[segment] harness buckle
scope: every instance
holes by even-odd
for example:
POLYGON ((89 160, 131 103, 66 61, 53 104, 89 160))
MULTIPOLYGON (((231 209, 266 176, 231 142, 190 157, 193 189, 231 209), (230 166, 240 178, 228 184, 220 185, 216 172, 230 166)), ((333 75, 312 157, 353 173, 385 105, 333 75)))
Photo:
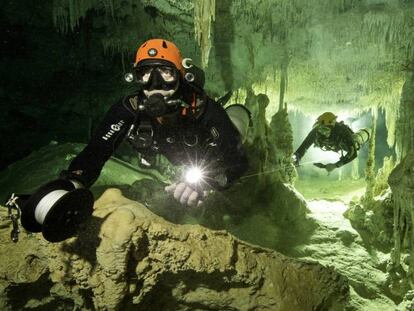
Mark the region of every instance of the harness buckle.
POLYGON ((152 145, 153 141, 154 132, 150 121, 141 121, 135 133, 133 133, 133 129, 136 127, 132 126, 129 132, 128 138, 135 148, 141 149, 150 147, 152 145))

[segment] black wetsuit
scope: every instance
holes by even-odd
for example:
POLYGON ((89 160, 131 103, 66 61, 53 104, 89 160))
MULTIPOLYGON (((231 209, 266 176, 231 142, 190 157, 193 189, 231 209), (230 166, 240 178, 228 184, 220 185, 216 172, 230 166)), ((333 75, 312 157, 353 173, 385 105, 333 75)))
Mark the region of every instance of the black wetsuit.
MULTIPOLYGON (((98 178, 105 163, 124 139, 129 140, 141 154, 163 154, 173 165, 184 165, 198 162, 202 159, 206 160, 206 164, 225 174, 227 181, 226 185, 219 185, 212 182, 212 186, 217 189, 222 189, 227 187, 242 175, 247 169, 247 159, 241 141, 240 135, 223 108, 216 102, 204 95, 194 95, 202 109, 197 117, 193 116, 189 111, 187 116, 178 115, 175 122, 168 124, 163 124, 155 118, 150 118, 146 113, 139 110, 139 105, 143 95, 138 93, 127 97, 111 107, 88 144, 70 164, 68 170, 61 172, 61 177, 78 180, 86 187, 90 187, 98 178), (152 133, 151 142, 146 146, 139 145, 141 132, 152 133), (142 128, 143 123, 147 125, 142 128)), ((193 97, 192 93, 186 101, 193 97)))
POLYGON ((353 136, 353 131, 347 125, 342 122, 338 122, 332 129, 330 136, 327 138, 319 134, 317 127, 313 128, 300 146, 295 153, 298 160, 302 158, 310 146, 313 144, 323 150, 328 151, 341 152, 341 156, 339 161, 335 163, 336 167, 340 167, 354 160, 357 156, 357 147, 354 141, 353 136))

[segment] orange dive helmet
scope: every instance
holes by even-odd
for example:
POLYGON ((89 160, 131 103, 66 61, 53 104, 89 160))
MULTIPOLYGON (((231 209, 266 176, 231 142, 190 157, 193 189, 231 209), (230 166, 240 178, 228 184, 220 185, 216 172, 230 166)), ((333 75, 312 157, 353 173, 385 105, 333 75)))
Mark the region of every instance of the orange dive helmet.
POLYGON ((134 66, 135 67, 146 64, 163 64, 166 62, 173 64, 184 76, 185 72, 182 62, 183 58, 179 50, 175 44, 169 41, 162 39, 150 39, 142 44, 137 51, 134 66))

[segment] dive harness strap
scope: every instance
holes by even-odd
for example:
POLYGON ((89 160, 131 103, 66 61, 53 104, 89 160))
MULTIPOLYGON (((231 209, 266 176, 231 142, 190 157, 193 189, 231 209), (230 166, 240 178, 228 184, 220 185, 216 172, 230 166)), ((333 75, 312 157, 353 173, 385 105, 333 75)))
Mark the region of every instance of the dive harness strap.
POLYGON ((139 120, 139 124, 137 125, 137 117, 131 126, 127 134, 128 140, 135 148, 140 149, 144 149, 150 147, 153 141, 154 132, 153 127, 151 121, 149 117, 141 113, 139 120))

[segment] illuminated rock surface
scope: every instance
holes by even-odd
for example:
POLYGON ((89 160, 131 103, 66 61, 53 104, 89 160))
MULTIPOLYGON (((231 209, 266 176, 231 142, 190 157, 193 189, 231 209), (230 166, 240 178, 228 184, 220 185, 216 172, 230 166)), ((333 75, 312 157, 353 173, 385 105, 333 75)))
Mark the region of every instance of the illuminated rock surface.
POLYGON ((351 289, 351 303, 353 310, 392 310, 395 306, 394 302, 388 297, 387 284, 388 286, 387 274, 385 270, 386 265, 389 259, 389 255, 368 247, 359 234, 351 225, 348 220, 343 217, 343 213, 347 210, 347 206, 344 202, 338 201, 314 200, 308 202, 308 206, 311 212, 309 216, 317 221, 318 227, 310 238, 307 244, 300 249, 302 255, 298 257, 314 260, 324 265, 333 265, 340 273, 348 278, 351 289))
POLYGON ((17 299, 20 307, 47 306, 59 305, 63 308, 72 306, 86 310, 91 303, 99 310, 127 309, 135 305, 141 310, 329 310, 342 310, 346 302, 348 293, 347 281, 331 268, 326 268, 316 263, 308 263, 288 258, 276 252, 247 244, 222 231, 211 231, 197 225, 174 225, 153 214, 143 206, 122 196, 119 190, 109 189, 95 202, 93 219, 77 239, 72 239, 60 244, 48 244, 36 237, 23 235, 22 241, 13 246, 2 234, 1 252, 2 260, 3 311, 14 307, 12 299, 17 299), (36 297, 35 287, 43 287, 44 297, 36 297), (25 285, 30 289, 24 296, 20 292, 25 285), (51 293, 53 297, 48 297, 47 290, 51 293))

